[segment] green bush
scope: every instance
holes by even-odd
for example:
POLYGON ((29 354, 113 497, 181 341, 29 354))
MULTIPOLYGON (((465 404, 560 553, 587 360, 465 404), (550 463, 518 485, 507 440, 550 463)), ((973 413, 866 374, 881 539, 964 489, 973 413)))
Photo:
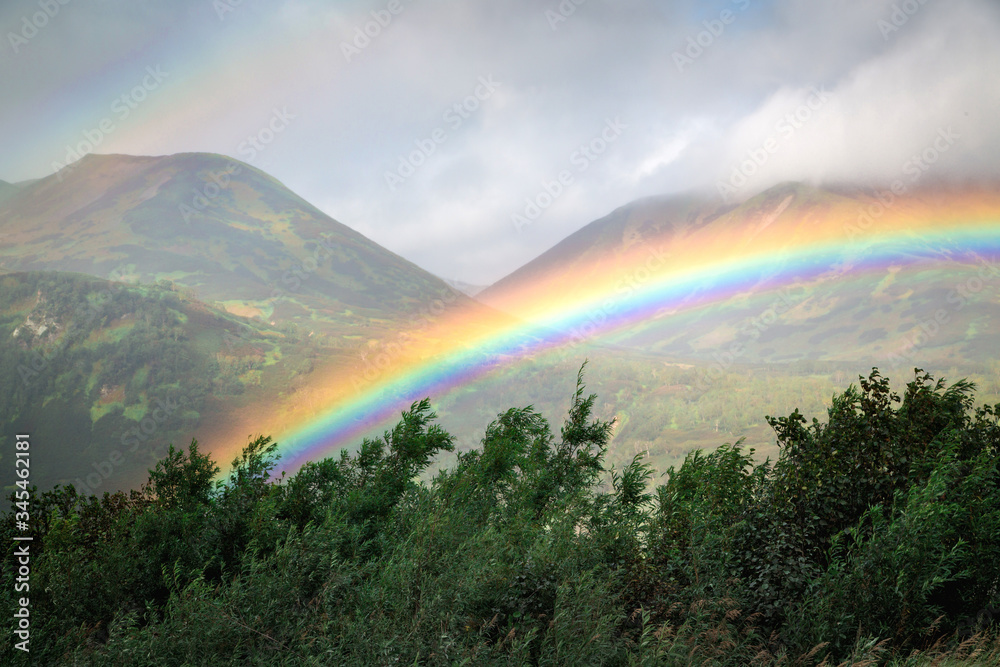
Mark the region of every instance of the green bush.
MULTIPOLYGON (((1000 656, 1000 641, 993 633, 962 641, 968 628, 988 620, 1000 593, 1000 406, 972 409, 972 385, 960 381, 949 387, 919 372, 900 397, 876 371, 834 399, 827 422, 807 424, 799 412, 771 421, 781 445, 778 461, 759 463, 738 443, 691 454, 654 489, 650 466, 639 456, 620 468, 604 466, 612 424, 591 417, 595 396, 584 396, 582 369, 559 437, 531 406, 507 410, 488 426, 480 448, 458 454, 455 466, 419 483, 436 453, 453 449, 453 438, 437 425, 428 400, 414 403, 395 428, 340 457, 309 463, 289 477, 273 478, 278 449, 268 436, 252 438, 223 482, 214 482, 219 467, 192 442, 186 451, 171 449, 139 491, 84 498, 71 487, 29 492, 33 520, 30 657, 6 643, 0 651, 2 664, 101 665, 512 665, 680 665, 815 664, 843 660, 925 664, 950 657, 1000 656)), ((14 609, 13 570, 3 569, 1 600, 14 609)), ((0 527, 13 559, 14 514, 6 514, 0 527)))

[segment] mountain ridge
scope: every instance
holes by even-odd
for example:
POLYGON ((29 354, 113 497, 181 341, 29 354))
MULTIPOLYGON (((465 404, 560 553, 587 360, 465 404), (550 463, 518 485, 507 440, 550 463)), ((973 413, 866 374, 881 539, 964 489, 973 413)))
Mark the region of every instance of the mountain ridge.
POLYGON ((443 281, 332 218, 259 169, 225 156, 201 153, 185 153, 168 156, 90 155, 56 173, 22 188, 0 206, 0 271, 70 270, 100 277, 154 282, 163 278, 194 290, 201 299, 220 303, 238 314, 252 314, 271 321, 287 321, 340 334, 349 329, 384 329, 415 314, 438 298, 466 300, 443 281))
POLYGON ((17 185, 0 180, 0 204, 9 199, 18 193, 19 189, 17 185))
POLYGON ((687 284, 687 294, 676 294, 640 319, 603 336, 601 340, 641 351, 712 360, 734 344, 746 361, 765 363, 807 359, 886 361, 899 358, 898 350, 919 337, 916 328, 943 307, 955 312, 931 341, 930 358, 941 363, 955 355, 966 363, 986 360, 989 346, 1000 341, 993 333, 1000 324, 1000 308, 990 300, 991 290, 979 289, 967 303, 972 308, 956 308, 955 286, 983 285, 980 264, 1000 261, 997 256, 980 256, 960 241, 969 225, 978 225, 981 235, 1000 219, 1000 188, 994 185, 928 186, 897 194, 888 191, 842 188, 828 189, 801 183, 783 183, 733 206, 695 195, 646 198, 626 205, 587 225, 477 295, 482 302, 517 317, 542 320, 574 303, 587 304, 591 313, 581 326, 597 331, 618 321, 617 310, 643 291, 687 284), (822 253, 826 265, 810 265, 808 274, 799 275, 801 262, 822 253), (777 307, 781 317, 764 327, 755 319, 777 307), (884 265, 870 265, 876 255, 884 265))
POLYGON ((79 491, 97 492, 125 488, 141 478, 164 454, 168 443, 181 446, 206 429, 207 423, 228 422, 229 414, 244 403, 290 391, 302 383, 322 355, 336 357, 338 351, 317 345, 315 340, 258 321, 240 317, 200 301, 173 285, 133 285, 76 273, 46 271, 0 274, 0 401, 4 406, 0 429, 4 436, 30 432, 37 455, 32 462, 32 480, 41 487, 75 482, 79 491))

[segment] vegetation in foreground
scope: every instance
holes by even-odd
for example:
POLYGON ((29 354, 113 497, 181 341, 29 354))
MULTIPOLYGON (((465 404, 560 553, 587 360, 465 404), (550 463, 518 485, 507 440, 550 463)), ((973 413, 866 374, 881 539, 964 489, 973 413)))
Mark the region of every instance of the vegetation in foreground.
MULTIPOLYGON (((779 459, 758 465, 740 443, 690 455, 656 487, 648 464, 638 457, 621 469, 603 467, 612 424, 591 417, 595 396, 585 396, 581 375, 559 438, 533 407, 508 409, 488 427, 480 449, 459 454, 455 465, 424 485, 415 481, 438 452, 452 450, 452 437, 436 425, 427 400, 416 403, 382 439, 365 441, 356 453, 307 464, 291 478, 272 480, 276 446, 265 436, 250 441, 225 483, 213 483, 218 466, 196 446, 169 452, 140 491, 84 498, 71 487, 32 493, 31 654, 23 654, 7 639, 0 653, 4 664, 130 665, 529 664, 545 665, 1000 664, 1000 640, 990 622, 1000 603, 1000 406, 973 408, 973 385, 962 380, 948 387, 919 370, 900 397, 876 370, 834 399, 825 424, 799 415, 767 419, 779 439, 779 459)), ((15 609, 14 569, 4 567, 1 596, 6 610, 15 609)), ((14 516, 2 521, 7 564, 13 561, 14 516)))

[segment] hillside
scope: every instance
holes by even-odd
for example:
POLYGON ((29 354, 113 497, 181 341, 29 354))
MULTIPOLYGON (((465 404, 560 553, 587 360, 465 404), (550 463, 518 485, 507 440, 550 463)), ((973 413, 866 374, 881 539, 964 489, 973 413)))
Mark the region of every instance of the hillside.
POLYGON ((0 181, 0 203, 1 203, 10 198, 18 192, 18 187, 14 185, 1 180, 0 181))
POLYGON ((442 324, 461 314, 465 332, 481 335, 510 320, 313 208, 273 178, 249 166, 216 155, 188 154, 165 157, 90 156, 50 177, 13 186, 15 194, 0 206, 0 274, 8 274, 2 294, 6 330, 0 333, 0 352, 6 360, 4 429, 29 430, 60 453, 47 456, 35 479, 43 488, 89 473, 152 411, 161 395, 184 394, 191 406, 185 419, 171 419, 114 470, 114 488, 137 482, 160 457, 164 444, 189 439, 196 429, 208 447, 237 448, 267 414, 295 421, 322 411, 331 391, 348 398, 401 362, 400 350, 418 358, 451 346, 452 331, 442 324), (108 301, 116 311, 110 321, 91 319, 91 303, 108 301), (106 293, 124 294, 121 301, 99 297, 106 293), (191 317, 186 308, 211 315, 191 317), (170 366, 170 374, 149 371, 170 366))
POLYGON ((234 314, 259 317, 279 324, 292 322, 312 330, 347 336, 389 330, 417 314, 436 299, 468 300, 437 278, 327 216, 268 175, 244 163, 212 154, 180 154, 163 157, 90 155, 52 175, 24 187, 0 206, 0 267, 1 271, 66 270, 107 278, 149 283, 164 279, 192 289, 201 300, 218 303, 234 314))
MULTIPOLYGON (((200 408, 197 434, 225 462, 250 433, 265 429, 280 439, 292 465, 308 453, 356 446, 363 435, 379 431, 411 401, 434 393, 443 423, 459 436, 460 450, 472 446, 481 424, 530 389, 537 405, 553 411, 565 404, 566 388, 553 380, 589 358, 600 371, 601 417, 618 420, 608 460, 620 465, 642 450, 661 471, 693 449, 744 436, 760 451, 772 454, 775 440, 760 415, 784 412, 796 404, 815 410, 843 380, 877 366, 904 373, 917 364, 948 375, 975 377, 987 398, 999 391, 995 350, 1000 348, 1000 302, 988 262, 999 256, 992 245, 970 243, 959 233, 970 220, 991 231, 1000 217, 995 191, 915 191, 864 229, 855 230, 859 206, 871 206, 872 194, 783 185, 738 206, 721 208, 692 196, 644 199, 594 222, 480 295, 484 306, 320 214, 262 173, 244 168, 190 226, 169 217, 134 217, 151 201, 162 209, 197 169, 226 162, 217 156, 188 155, 169 158, 94 157, 65 173, 28 185, 1 209, 3 233, 27 241, 1 245, 4 265, 61 265, 97 272, 109 269, 119 285, 144 297, 163 289, 213 313, 211 341, 236 321, 270 341, 281 335, 280 355, 249 362, 212 346, 189 351, 198 368, 173 388, 210 387, 211 398, 200 408), (297 258, 322 218, 339 242, 298 281, 298 291, 260 298, 265 278, 297 258), (361 257, 350 265, 361 278, 385 269, 388 280, 351 280, 333 251, 361 257), (113 222, 116 210, 124 210, 128 225, 113 222), (73 244, 54 229, 78 235, 73 244), (352 287, 338 297, 332 285, 352 287), (185 262, 206 267, 188 273, 185 262), (174 225, 176 235, 156 234, 174 225)), ((139 423, 162 382, 147 383, 143 359, 130 359, 125 379, 110 384, 97 378, 53 380, 11 403, 35 421, 81 433, 82 448, 121 441, 120 423, 109 431, 100 405, 122 385, 134 386, 119 416, 139 423), (66 419, 53 420, 68 395, 66 419)), ((11 312, 9 343, 15 327, 39 321, 26 300, 11 312)), ((153 331, 151 341, 174 341, 171 326, 153 331)), ((194 433, 194 422, 170 435, 176 444, 194 433)), ((157 456, 149 456, 133 470, 140 474, 157 456)), ((110 345, 100 355, 128 354, 110 345)))
MULTIPOLYGON (((136 286, 67 273, 37 272, 0 275, 0 404, 4 405, 0 426, 4 439, 30 432, 34 446, 31 473, 33 482, 45 490, 58 483, 75 483, 79 489, 100 493, 137 484, 163 455, 169 442, 182 442, 244 402, 270 395, 273 399, 296 384, 297 378, 308 374, 322 349, 314 342, 256 321, 235 316, 201 302, 170 284, 136 286)), ((1 479, 6 487, 12 482, 13 468, 6 465, 1 479)))
POLYGON ((608 459, 619 464, 644 451, 661 471, 693 449, 743 437, 765 455, 774 454, 775 439, 760 415, 783 413, 798 404, 816 410, 842 382, 876 366, 905 374, 917 365, 948 376, 974 378, 990 401, 1000 387, 995 351, 1000 348, 1000 196, 995 189, 915 190, 868 220, 860 217, 886 195, 785 184, 737 206, 719 207, 693 196, 644 199, 591 224, 475 298, 512 315, 509 323, 453 308, 418 344, 405 337, 370 344, 360 372, 336 370, 309 383, 310 405, 298 399, 268 422, 293 461, 357 444, 364 424, 376 432, 413 400, 434 394, 443 424, 460 437, 459 448, 472 447, 480 424, 530 390, 535 405, 552 410, 564 406, 567 388, 555 381, 589 358, 600 371, 600 417, 618 420, 608 459))
POLYGON ((984 363, 1000 348, 1000 305, 996 299, 1000 265, 996 232, 1000 218, 1000 188, 919 189, 892 199, 888 207, 879 202, 887 193, 824 189, 798 184, 777 186, 741 204, 725 206, 692 196, 647 199, 630 204, 590 224, 476 296, 478 300, 522 318, 537 319, 561 304, 582 303, 593 314, 580 325, 602 332, 602 341, 640 350, 716 362, 733 354, 742 361, 776 363, 808 359, 906 365, 917 348, 926 363, 984 363), (651 295, 623 320, 621 314, 644 294, 651 295), (979 233, 975 242, 968 241, 970 229, 979 233))

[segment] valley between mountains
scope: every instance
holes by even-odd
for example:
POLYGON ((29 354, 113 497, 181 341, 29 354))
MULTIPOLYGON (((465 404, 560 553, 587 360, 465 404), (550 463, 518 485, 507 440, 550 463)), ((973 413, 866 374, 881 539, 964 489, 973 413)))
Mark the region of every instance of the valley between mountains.
POLYGON ((20 184, 0 183, 0 369, 3 436, 30 431, 38 449, 33 480, 43 488, 71 482, 97 493, 139 484, 171 443, 182 445, 194 438, 219 461, 228 461, 254 433, 272 434, 282 445, 285 470, 357 445, 365 435, 381 432, 416 400, 428 396, 461 451, 478 443, 482 427, 510 405, 533 405, 547 415, 566 410, 580 366, 588 359, 588 387, 598 394, 597 416, 616 420, 608 460, 621 465, 644 451, 658 470, 679 462, 689 450, 745 439, 763 456, 775 454, 774 436, 763 417, 799 409, 820 415, 833 394, 877 366, 902 385, 918 365, 950 380, 973 379, 983 403, 1000 401, 1000 255, 996 231, 1000 213, 1000 187, 989 185, 914 188, 904 194, 786 182, 737 205, 694 194, 638 200, 597 219, 498 282, 470 296, 321 212, 263 171, 217 154, 183 154, 161 157, 91 155, 47 178, 20 184))

